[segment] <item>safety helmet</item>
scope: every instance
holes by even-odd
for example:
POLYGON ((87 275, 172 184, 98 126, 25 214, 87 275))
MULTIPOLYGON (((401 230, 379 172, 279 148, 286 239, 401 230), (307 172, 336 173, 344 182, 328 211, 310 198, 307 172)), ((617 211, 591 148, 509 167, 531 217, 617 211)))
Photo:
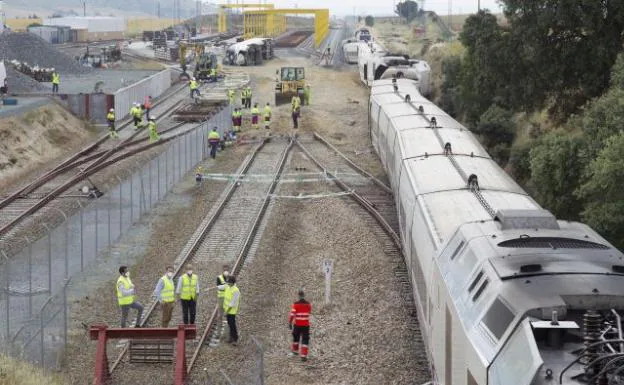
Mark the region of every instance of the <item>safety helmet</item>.
POLYGON ((191 80, 195 81, 196 79, 194 76, 191 80))
POLYGON ((114 109, 112 108, 108 111, 110 112, 114 112, 114 109))

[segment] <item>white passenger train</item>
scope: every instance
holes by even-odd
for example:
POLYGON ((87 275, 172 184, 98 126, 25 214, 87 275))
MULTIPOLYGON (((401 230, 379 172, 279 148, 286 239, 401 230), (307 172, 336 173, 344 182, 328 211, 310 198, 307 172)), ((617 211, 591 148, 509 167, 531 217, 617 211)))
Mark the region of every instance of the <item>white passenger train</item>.
POLYGON ((397 78, 402 78, 416 80, 421 94, 425 95, 429 95, 430 91, 430 68, 427 62, 419 60, 411 59, 405 56, 401 56, 377 52, 373 53, 360 55, 358 67, 361 81, 366 85, 370 87, 375 80, 397 78))
POLYGON ((624 348, 621 344, 622 328, 619 315, 624 307, 624 255, 589 227, 581 223, 560 221, 543 209, 495 163, 469 131, 420 94, 418 82, 406 79, 373 81, 369 109, 369 122, 372 141, 388 174, 396 200, 405 260, 411 279, 423 337, 430 360, 434 383, 449 385, 557 385, 561 374, 563 384, 618 384, 617 379, 604 377, 622 365, 624 348), (610 360, 620 358, 617 366, 610 360))

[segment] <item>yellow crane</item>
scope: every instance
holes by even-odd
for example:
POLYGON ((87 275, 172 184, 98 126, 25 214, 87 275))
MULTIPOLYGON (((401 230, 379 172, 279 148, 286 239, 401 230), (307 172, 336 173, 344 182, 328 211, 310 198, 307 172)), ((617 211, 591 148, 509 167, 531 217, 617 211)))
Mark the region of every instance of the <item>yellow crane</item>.
POLYGON ((248 4, 219 4, 220 10, 218 21, 218 32, 221 33, 227 32, 227 22, 226 9, 274 9, 274 4, 268 4, 250 3, 248 4))

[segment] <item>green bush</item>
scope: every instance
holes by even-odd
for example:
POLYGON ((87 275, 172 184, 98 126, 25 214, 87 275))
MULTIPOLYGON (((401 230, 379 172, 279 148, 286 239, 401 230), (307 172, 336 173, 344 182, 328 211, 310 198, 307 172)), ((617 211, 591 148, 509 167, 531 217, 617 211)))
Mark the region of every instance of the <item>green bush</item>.
POLYGON ((489 149, 490 149, 497 145, 504 144, 508 147, 513 141, 515 133, 515 125, 512 119, 512 113, 508 110, 493 104, 482 114, 474 131, 483 138, 484 145, 489 149))
POLYGON ((584 199, 587 203, 582 213, 583 220, 619 248, 624 248, 624 190, 621 183, 624 178, 624 133, 620 132, 607 139, 605 146, 591 162, 587 168, 587 177, 582 186, 578 189, 577 194, 580 199, 584 199))
POLYGON ((582 209, 582 199, 575 192, 581 184, 581 178, 587 162, 584 154, 586 147, 586 142, 582 136, 571 136, 565 133, 549 133, 540 138, 536 144, 530 151, 531 181, 536 193, 535 199, 559 218, 571 220, 577 220, 582 209))

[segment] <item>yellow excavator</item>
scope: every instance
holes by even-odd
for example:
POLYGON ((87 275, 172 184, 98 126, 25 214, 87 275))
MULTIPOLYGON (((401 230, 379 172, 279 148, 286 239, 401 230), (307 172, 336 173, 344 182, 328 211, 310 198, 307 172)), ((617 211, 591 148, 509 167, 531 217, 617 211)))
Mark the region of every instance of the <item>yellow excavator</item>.
POLYGON ((204 53, 205 46, 199 44, 183 42, 180 42, 179 47, 179 60, 180 66, 183 72, 179 77, 184 78, 190 79, 191 75, 187 71, 188 68, 186 60, 187 49, 194 49, 195 51, 196 57, 198 57, 204 53))
POLYGON ((305 77, 305 71, 303 67, 283 67, 276 72, 277 77, 275 91, 275 106, 286 104, 290 104, 293 96, 298 94, 303 101, 304 97, 305 77))

